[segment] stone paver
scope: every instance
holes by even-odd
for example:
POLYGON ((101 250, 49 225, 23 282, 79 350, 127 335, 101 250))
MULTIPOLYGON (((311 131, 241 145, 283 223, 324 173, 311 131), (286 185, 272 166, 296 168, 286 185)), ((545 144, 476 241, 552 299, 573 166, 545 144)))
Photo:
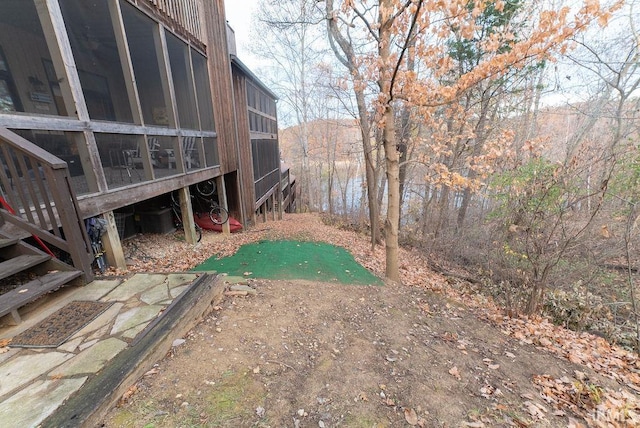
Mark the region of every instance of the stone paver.
MULTIPOLYGON (((87 340, 99 339, 109 334, 111 327, 110 323, 109 324, 102 327, 94 332, 89 336, 84 340, 87 340)), ((114 315, 114 319, 115 317, 117 315, 114 315)))
POLYGON ((64 352, 73 353, 81 343, 82 343, 83 339, 82 337, 77 337, 79 338, 69 340, 61 345, 57 347, 58 350, 64 352))
POLYGON ((227 276, 224 278, 224 282, 228 284, 235 284, 248 285, 248 279, 243 277, 235 276, 227 276))
POLYGON ((137 274, 124 282, 118 287, 108 294, 101 300, 108 301, 126 301, 138 294, 142 293, 150 288, 163 283, 166 281, 166 275, 156 274, 137 274))
POLYGON ((108 338, 81 352, 54 370, 50 376, 57 377, 61 376, 66 377, 82 374, 92 374, 98 371, 110 360, 121 351, 127 347, 127 343, 115 338, 108 338))
POLYGON ((195 274, 179 273, 181 274, 170 274, 167 276, 168 284, 169 288, 174 288, 178 286, 187 285, 193 282, 199 275, 195 274))
POLYGON ((3 428, 16 428, 33 427, 38 425, 58 408, 69 396, 80 388, 88 377, 81 378, 38 381, 4 401, 0 403, 0 419, 3 428))
POLYGON ((170 289, 170 292, 171 298, 175 298, 177 297, 188 288, 189 288, 189 285, 183 285, 185 286, 181 286, 175 287, 170 289))
POLYGON ((122 279, 117 279, 113 280, 96 280, 73 292, 73 300, 82 300, 97 301, 120 285, 122 283, 122 279))
POLYGON ((150 305, 155 304, 161 303, 169 298, 169 291, 168 287, 166 283, 162 283, 150 289, 145 292, 140 296, 140 300, 150 305))
POLYGON ((0 364, 9 359, 14 355, 19 352, 19 349, 17 348, 10 348, 9 351, 4 353, 0 354, 0 364))
POLYGON ((248 285, 239 284, 235 284, 230 287, 231 292, 232 291, 236 291, 245 292, 249 294, 256 294, 256 289, 248 285))
POLYGON ((0 396, 1 396, 27 383, 41 375, 48 372, 66 361, 73 356, 73 354, 57 352, 47 352, 25 355, 19 355, 12 360, 0 366, 0 396))
POLYGON ((90 376, 99 372, 118 354, 129 346, 128 342, 146 328, 178 296, 190 286, 200 274, 180 273, 176 274, 137 274, 127 279, 99 280, 60 295, 60 299, 53 299, 21 324, 3 331, 3 337, 11 338, 57 310, 72 300, 84 300, 114 302, 109 308, 57 348, 26 349, 9 347, 7 352, 0 354, 0 428, 36 427, 55 412, 67 399, 80 390, 90 376))
POLYGON ((110 333, 111 335, 115 335, 119 333, 138 326, 149 321, 157 316, 164 307, 159 305, 150 305, 141 307, 134 308, 126 312, 119 314, 114 323, 114 325, 110 333))
POLYGON ((81 351, 82 351, 92 346, 97 343, 99 339, 95 339, 84 342, 83 343, 79 345, 78 349, 81 351))
POLYGON ((147 324, 140 324, 127 330, 123 332, 122 331, 121 337, 125 339, 134 339, 140 332, 146 328, 147 324))

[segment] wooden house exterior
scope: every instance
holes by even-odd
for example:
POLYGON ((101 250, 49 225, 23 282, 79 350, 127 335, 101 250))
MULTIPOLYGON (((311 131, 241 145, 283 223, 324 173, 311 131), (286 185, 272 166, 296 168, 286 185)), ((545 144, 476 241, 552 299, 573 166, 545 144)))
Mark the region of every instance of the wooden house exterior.
MULTIPOLYGON (((124 232, 118 229, 117 219, 138 218, 140 212, 159 212, 169 204, 169 192, 179 191, 184 207, 190 207, 189 187, 204 181, 215 180, 219 203, 247 227, 256 221, 256 213, 283 210, 275 96, 235 55, 235 42, 225 20, 224 0, 1 0, 0 5, 0 131, 0 146, 21 146, 26 141, 66 164, 68 181, 81 220, 101 216, 109 222, 105 241, 110 264, 125 268, 120 240, 124 232)), ((33 175, 34 168, 28 160, 24 174, 11 168, 16 156, 5 150, 0 155, 4 168, 0 168, 3 196, 20 189, 11 181, 17 177, 24 181, 33 175)), ((193 219, 186 210, 187 240, 193 240, 193 219)), ((29 211, 28 203, 17 202, 25 213, 29 211)))

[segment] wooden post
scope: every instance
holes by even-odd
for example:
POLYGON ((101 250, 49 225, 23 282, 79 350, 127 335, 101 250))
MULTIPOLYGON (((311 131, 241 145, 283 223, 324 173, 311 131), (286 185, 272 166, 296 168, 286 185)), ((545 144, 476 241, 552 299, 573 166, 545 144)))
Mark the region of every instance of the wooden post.
MULTIPOLYGON (((228 210, 228 203, 226 193, 225 182, 224 177, 225 176, 221 175, 216 178, 216 187, 218 190, 217 192, 220 206, 228 210)), ((222 234, 230 234, 230 227, 229 220, 222 225, 222 234)))
POLYGON ((68 166, 61 170, 53 170, 54 179, 49 182, 55 184, 49 188, 56 202, 56 209, 65 234, 65 239, 69 245, 68 251, 73 261, 74 266, 84 272, 84 276, 87 282, 93 280, 93 275, 91 249, 84 222, 79 209, 77 200, 73 192, 68 170, 68 166))
POLYGON ((275 190, 271 197, 271 202, 272 216, 272 220, 275 221, 276 221, 276 195, 275 190))
POLYGON ((284 205, 283 198, 282 185, 281 182, 278 188, 277 200, 278 202, 278 220, 282 220, 283 218, 283 203, 284 205))
POLYGON ((107 229, 105 234, 103 235, 102 240, 105 251, 106 258, 109 265, 114 266, 118 269, 123 270, 127 270, 125 259, 113 212, 110 211, 102 215, 107 222, 107 229))
POLYGON ((187 243, 192 244, 197 244, 197 237, 195 231, 193 212, 192 208, 190 192, 188 187, 178 189, 179 195, 181 216, 185 235, 185 239, 187 243))

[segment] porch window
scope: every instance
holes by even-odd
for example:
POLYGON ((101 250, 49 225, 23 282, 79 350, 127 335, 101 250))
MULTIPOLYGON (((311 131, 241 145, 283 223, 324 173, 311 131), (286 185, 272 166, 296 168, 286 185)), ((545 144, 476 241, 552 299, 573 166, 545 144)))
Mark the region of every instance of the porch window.
POLYGON ((22 110, 19 103, 19 99, 16 95, 15 87, 8 65, 1 47, 0 48, 0 111, 5 112, 10 112, 22 110))
POLYGON ((167 48, 171 66, 171 70, 180 127, 188 129, 199 129, 199 120, 197 112, 193 81, 191 71, 189 49, 187 45, 175 36, 167 32, 166 34, 167 42, 167 48))
POLYGON ((172 121, 167 110, 168 103, 165 97, 167 90, 167 84, 163 82, 159 66, 161 56, 160 29, 158 24, 143 14, 127 2, 121 1, 122 14, 133 67, 144 120, 145 124, 169 127, 172 121))
MULTIPOLYGON (((0 112, 22 112, 49 115, 67 115, 66 110, 60 108, 54 101, 54 96, 48 83, 49 81, 43 60, 51 61, 48 44, 41 25, 41 21, 33 1, 17 0, 3 0, 0 16, 0 44, 2 48, 0 54, 0 112)), ((57 82, 63 76, 55 76, 57 82)))
POLYGON ((59 0, 61 9, 67 30, 88 111, 91 119, 115 121, 132 123, 133 119, 117 44, 112 24, 113 20, 109 18, 111 12, 107 2, 89 2, 73 0, 59 0))
POLYGON ((191 48, 191 55, 196 89, 196 93, 200 117, 201 129, 207 131, 214 131, 215 129, 209 77, 206 58, 191 48))

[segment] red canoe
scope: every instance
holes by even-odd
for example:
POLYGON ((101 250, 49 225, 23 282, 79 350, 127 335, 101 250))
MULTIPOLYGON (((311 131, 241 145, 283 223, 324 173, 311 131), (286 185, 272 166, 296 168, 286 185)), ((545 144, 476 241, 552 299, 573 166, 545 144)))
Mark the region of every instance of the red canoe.
MULTIPOLYGON (((216 224, 212 222, 208 214, 202 213, 194 213, 194 220, 202 229, 211 230, 219 232, 222 232, 222 225, 216 224)), ((238 231, 242 229, 242 225, 239 221, 232 217, 229 217, 228 222, 232 233, 238 231)))

